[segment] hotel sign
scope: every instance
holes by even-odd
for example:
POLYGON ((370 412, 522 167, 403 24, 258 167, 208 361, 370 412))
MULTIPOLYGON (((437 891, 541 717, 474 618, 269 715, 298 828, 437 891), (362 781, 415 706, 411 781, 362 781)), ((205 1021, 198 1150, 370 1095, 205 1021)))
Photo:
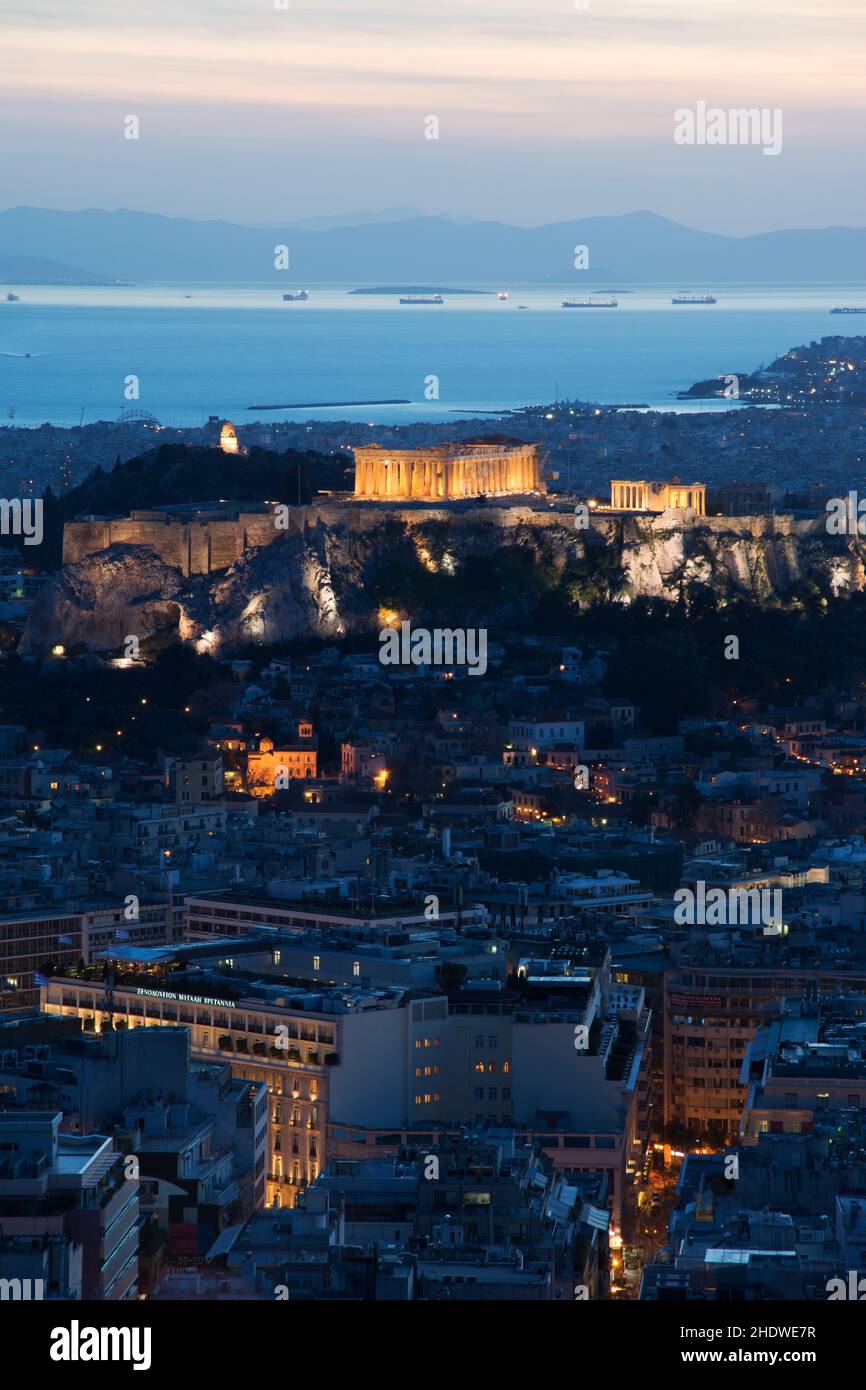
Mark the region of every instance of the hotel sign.
POLYGON ((727 1001, 721 995, 713 995, 691 994, 675 992, 670 992, 668 998, 669 1008, 689 1011, 695 1009, 722 1009, 727 1001))
POLYGON ((137 987, 135 991, 137 995, 173 1001, 177 1001, 228 1008, 234 1008, 235 1004, 231 1001, 214 997, 194 995, 165 990, 161 990, 142 987, 137 987))

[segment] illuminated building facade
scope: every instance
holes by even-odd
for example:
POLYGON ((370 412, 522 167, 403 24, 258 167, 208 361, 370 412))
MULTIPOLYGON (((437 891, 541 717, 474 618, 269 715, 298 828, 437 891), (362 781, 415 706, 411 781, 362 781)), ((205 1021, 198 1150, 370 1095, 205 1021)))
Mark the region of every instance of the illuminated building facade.
POLYGON ((258 750, 250 751, 247 756, 247 782, 249 790, 256 796, 267 796, 282 788, 286 781, 316 777, 317 768, 317 748, 311 725, 301 720, 297 742, 276 749, 272 740, 267 738, 260 739, 258 750))
MULTIPOLYGON (((152 971, 140 974, 141 983, 117 984, 111 1002, 111 1017, 121 1028, 186 1026, 189 1030, 191 1054, 195 1062, 229 1062, 235 1079, 266 1084, 269 1096, 265 1205, 294 1206, 299 1191, 315 1180, 326 1160, 328 1115, 331 1109, 384 1125, 405 1110, 407 1012, 397 992, 364 988, 313 991, 272 984, 273 1000, 227 984, 224 977, 210 977, 207 987, 219 993, 192 993, 193 983, 179 973, 165 977, 152 971), (370 1066, 371 1057, 379 1058, 382 1066, 370 1066), (393 1059, 385 1070, 384 1058, 393 1059)), ((86 1032, 99 1034, 109 1025, 110 1003, 104 982, 54 977, 42 989, 42 1011, 51 1015, 81 1018, 86 1032)), ((196 988, 202 988, 205 977, 198 973, 196 988)))
POLYGON ((436 501, 486 495, 542 493, 546 491, 541 472, 541 446, 534 444, 463 443, 418 450, 386 450, 377 444, 355 449, 355 497, 361 499, 399 501, 419 500, 436 501))
POLYGON ((611 509, 617 510, 659 512, 671 509, 690 509, 701 515, 705 515, 706 505, 705 501, 706 485, 701 483, 683 484, 676 479, 670 482, 611 480, 611 509))

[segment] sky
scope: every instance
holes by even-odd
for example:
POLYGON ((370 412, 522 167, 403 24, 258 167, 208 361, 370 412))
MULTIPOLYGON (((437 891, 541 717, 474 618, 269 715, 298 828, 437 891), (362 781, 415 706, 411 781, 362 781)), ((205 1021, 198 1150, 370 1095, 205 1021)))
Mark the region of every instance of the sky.
POLYGON ((0 206, 132 208, 178 216, 266 223, 408 204, 428 212, 527 225, 645 208, 696 227, 740 236, 787 226, 866 225, 866 188, 861 161, 866 133, 866 0, 585 0, 510 0, 285 0, 121 0, 1 0, 0 206), (777 158, 752 145, 686 146, 673 142, 674 112, 700 102, 719 108, 754 107, 782 110, 783 144, 777 158), (139 139, 124 138, 124 120, 138 117, 139 139), (438 140, 424 138, 430 115, 438 119, 438 140))

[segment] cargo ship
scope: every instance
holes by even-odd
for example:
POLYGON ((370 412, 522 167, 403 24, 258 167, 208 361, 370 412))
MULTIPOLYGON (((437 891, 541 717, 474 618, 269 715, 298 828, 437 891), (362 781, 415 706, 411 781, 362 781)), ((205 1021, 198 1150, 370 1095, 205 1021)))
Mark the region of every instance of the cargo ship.
POLYGON ((437 304, 443 304, 445 301, 443 296, 439 293, 432 295, 411 295, 401 296, 399 300, 400 304, 418 305, 437 304))
POLYGON ((833 314, 861 314, 866 313, 866 306, 835 306, 829 311, 833 314))
POLYGON ((7 302, 20 302, 20 297, 11 291, 7 293, 6 298, 7 302))
POLYGON ((305 290, 301 290, 294 293, 289 293, 283 294, 282 298, 284 302, 305 301, 309 299, 309 292, 305 290))
POLYGON ((698 295, 693 295, 683 294, 672 297, 671 302, 674 305, 707 305, 717 303, 717 298, 710 294, 698 295))
POLYGON ((590 296, 590 298, 585 300, 580 300, 566 299, 562 301, 562 308, 601 308, 618 307, 618 303, 617 299, 611 296, 590 296))

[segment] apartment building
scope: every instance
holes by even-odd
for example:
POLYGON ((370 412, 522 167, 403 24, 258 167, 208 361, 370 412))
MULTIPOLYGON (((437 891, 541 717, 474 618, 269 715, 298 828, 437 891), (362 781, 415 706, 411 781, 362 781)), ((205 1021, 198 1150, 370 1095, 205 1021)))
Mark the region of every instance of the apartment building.
MULTIPOLYGON (((125 1177, 124 1157, 104 1134, 76 1136, 61 1133, 61 1112, 0 1112, 0 1221, 5 1239, 27 1240, 60 1237, 72 1247, 81 1246, 81 1294, 84 1299, 123 1301, 137 1297, 139 1192, 137 1180, 125 1177)), ((9 1267, 9 1252, 3 1262, 9 1267)))

